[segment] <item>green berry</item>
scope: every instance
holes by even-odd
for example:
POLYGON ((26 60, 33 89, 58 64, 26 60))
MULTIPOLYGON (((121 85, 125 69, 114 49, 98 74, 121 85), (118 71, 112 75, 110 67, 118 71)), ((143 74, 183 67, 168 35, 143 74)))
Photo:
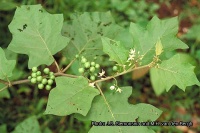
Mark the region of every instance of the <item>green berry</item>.
POLYGON ((98 69, 99 67, 100 69, 100 65, 98 64, 96 64, 95 67, 96 68, 98 69))
POLYGON ((45 74, 49 74, 50 71, 49 68, 45 68, 44 71, 45 74))
POLYGON ((28 76, 28 79, 31 80, 31 76, 28 76))
POLYGON ((31 77, 36 78, 37 76, 37 74, 36 73, 32 73, 31 76, 31 77))
POLYGON ((79 55, 75 55, 76 58, 79 58, 79 55))
POLYGON ((95 60, 98 58, 95 56, 94 59, 95 60))
POLYGON ((36 78, 38 82, 41 82, 42 80, 42 76, 39 76, 36 78))
POLYGON ((117 66, 113 66, 113 71, 117 71, 118 67, 117 69, 117 66))
POLYGON ((91 62, 91 66, 95 66, 95 62, 91 62))
POLYGON ((87 62, 84 64, 85 68, 89 68, 90 66, 90 62, 87 62))
POLYGON ((94 80, 93 81, 95 80, 95 76, 90 76, 90 80, 94 80))
POLYGON ((51 86, 50 85, 46 85, 46 88, 45 86, 46 90, 50 90, 51 88, 51 86))
POLYGON ((84 73, 84 68, 80 68, 78 69, 79 73, 84 73))
POLYGON ((52 72, 49 73, 50 76, 55 74, 52 72))
POLYGON ((38 70, 36 73, 37 76, 40 76, 41 74, 40 70, 39 72, 38 70))
POLYGON ((56 78, 54 77, 56 76, 52 75, 51 74, 50 79, 54 80, 56 78))
POLYGON ((37 67, 33 67, 32 70, 32 72, 36 72, 37 71, 37 67))
POLYGON ((42 84, 38 84, 38 88, 41 89, 45 88, 44 87, 44 85, 42 84))
POLYGON ((90 72, 94 72, 95 71, 95 67, 90 67, 90 72))
POLYGON ((48 82, 48 85, 52 85, 53 84, 53 80, 51 79, 50 79, 46 82, 48 82))
POLYGON ((43 79, 42 80, 42 84, 45 84, 43 85, 47 84, 47 79, 45 78, 43 79))
POLYGON ((97 72, 96 74, 95 72, 94 76, 98 76, 97 72))
POLYGON ((37 82, 36 78, 32 78, 31 81, 31 83, 35 84, 37 82))
POLYGON ((81 61, 81 63, 86 63, 87 61, 87 59, 86 58, 82 58, 81 61))

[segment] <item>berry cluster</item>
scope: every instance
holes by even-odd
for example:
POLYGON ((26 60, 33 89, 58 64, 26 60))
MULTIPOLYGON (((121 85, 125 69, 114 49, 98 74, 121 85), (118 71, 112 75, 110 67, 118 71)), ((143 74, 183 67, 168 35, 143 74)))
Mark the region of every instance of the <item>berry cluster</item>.
POLYGON ((41 71, 38 71, 37 67, 33 67, 32 69, 32 73, 31 76, 28 77, 28 79, 32 82, 30 83, 36 84, 36 83, 38 84, 38 88, 41 89, 43 89, 45 86, 46 90, 50 90, 51 88, 51 84, 52 86, 54 79, 55 81, 55 77, 53 72, 50 72, 49 68, 46 68, 43 70, 44 74, 47 74, 43 76, 42 75, 41 71))
POLYGON ((86 58, 82 56, 81 59, 81 61, 82 67, 78 69, 79 73, 83 74, 87 74, 88 77, 89 75, 89 79, 93 81, 95 80, 98 75, 97 74, 99 71, 100 65, 96 63, 93 61, 91 62, 87 61, 87 59, 86 58))

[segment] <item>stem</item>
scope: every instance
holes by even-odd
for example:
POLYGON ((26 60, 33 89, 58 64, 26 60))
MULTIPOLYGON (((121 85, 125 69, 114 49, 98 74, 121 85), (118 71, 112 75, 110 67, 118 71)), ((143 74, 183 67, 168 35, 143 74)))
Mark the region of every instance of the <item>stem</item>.
POLYGON ((64 74, 73 63, 76 59, 76 58, 72 60, 64 69, 64 70, 61 71, 63 72, 64 74))
POLYGON ((55 66, 56 64, 57 70, 58 72, 62 72, 61 71, 58 64, 56 60, 54 60, 55 66))
POLYGON ((24 80, 20 80, 11 82, 11 85, 16 85, 26 83, 30 82, 30 80, 26 79, 24 80))
POLYGON ((5 86, 4 88, 0 89, 0 93, 1 92, 9 87, 7 86, 9 85, 5 86))
POLYGON ((116 75, 107 77, 99 80, 94 81, 93 83, 96 83, 104 81, 115 78, 116 77, 120 76, 133 71, 136 70, 141 69, 147 67, 149 67, 149 65, 145 65, 143 66, 134 68, 123 72, 116 75))
POLYGON ((6 81, 0 79, 0 83, 2 83, 7 85, 10 84, 6 81))
POLYGON ((102 96, 105 102, 108 107, 109 110, 112 115, 113 118, 116 122, 116 120, 110 106, 108 103, 108 100, 107 102, 106 98, 98 84, 99 83, 95 83, 95 84, 100 92, 100 93, 102 96))
POLYGON ((73 78, 77 78, 79 76, 67 74, 61 73, 56 73, 53 75, 58 76, 64 76, 73 78))

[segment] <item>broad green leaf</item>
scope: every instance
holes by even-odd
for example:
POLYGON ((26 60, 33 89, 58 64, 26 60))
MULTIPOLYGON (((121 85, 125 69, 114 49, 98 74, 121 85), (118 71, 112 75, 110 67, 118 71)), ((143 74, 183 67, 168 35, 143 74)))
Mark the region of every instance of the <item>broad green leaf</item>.
POLYGON ((200 24, 195 24, 197 25, 193 25, 189 30, 185 36, 187 39, 197 40, 200 41, 200 33, 199 35, 200 28, 200 24))
POLYGON ((111 12, 101 13, 96 12, 90 13, 84 12, 86 13, 77 13, 71 16, 72 22, 68 22, 64 23, 63 32, 62 30, 63 35, 68 37, 71 39, 69 44, 65 49, 63 52, 64 57, 65 56, 69 59, 71 59, 75 58, 75 55, 78 54, 84 55, 87 59, 93 58, 95 56, 104 54, 102 51, 102 47, 101 36, 105 36, 110 38, 112 39, 116 37, 123 29, 120 26, 116 25, 110 13, 111 12))
POLYGON ((9 0, 1 0, 0 3, 0 10, 7 11, 12 10, 16 8, 17 4, 9 0))
POLYGON ((38 66, 42 64, 51 65, 49 64, 53 63, 54 59, 53 55, 62 50, 67 45, 69 40, 68 38, 61 35, 61 31, 63 23, 63 15, 61 14, 57 14, 53 15, 48 13, 43 9, 41 5, 28 5, 30 6, 25 6, 17 7, 14 17, 12 21, 9 26, 9 30, 10 30, 13 36, 13 38, 9 46, 8 45, 8 49, 14 52, 23 54, 27 54, 29 57, 28 67, 31 68, 35 66, 37 67, 38 66))
MULTIPOLYGON (((155 121, 160 115, 162 111, 148 104, 142 104, 132 105, 128 103, 128 99, 130 96, 132 92, 132 88, 130 87, 122 87, 121 89, 123 90, 122 93, 111 92, 107 92, 104 94, 106 99, 106 102, 104 99, 101 95, 95 97, 93 103, 92 102, 92 107, 88 113, 85 117, 78 115, 76 116, 78 119, 95 121, 99 122, 99 121, 103 122, 112 121, 115 123, 116 121, 127 122, 136 122, 136 120, 141 121, 139 122, 155 121)), ((98 133, 105 132, 114 133, 118 132, 123 133, 131 132, 135 133, 144 132, 153 132, 153 131, 144 126, 113 126, 115 127, 109 126, 93 126, 90 131, 92 133, 98 133)))
POLYGON ((110 56, 110 60, 114 61, 121 65, 125 64, 127 60, 129 52, 129 50, 125 48, 123 48, 125 47, 121 45, 119 41, 117 41, 104 37, 102 37, 103 51, 110 56))
POLYGON ((144 55, 143 62, 143 64, 147 64, 151 62, 155 54, 155 50, 156 44, 159 40, 162 42, 163 52, 171 51, 175 49, 185 49, 189 47, 176 37, 176 35, 178 31, 178 19, 176 18, 177 17, 164 20, 160 20, 159 18, 155 17, 153 17, 151 21, 148 23, 146 27, 141 27, 140 25, 133 23, 131 23, 130 27, 130 31, 132 35, 133 39, 133 43, 135 47, 136 51, 140 51, 140 54, 144 55))
POLYGON ((151 82, 155 91, 157 95, 160 95, 164 90, 169 91, 172 86, 175 85, 177 86, 184 91, 187 86, 191 86, 197 84, 195 85, 200 85, 198 80, 195 75, 194 70, 195 67, 190 64, 183 59, 184 58, 186 58, 180 54, 176 54, 171 58, 167 60, 162 62, 158 67, 159 68, 151 68, 150 73, 151 78, 151 82))
POLYGON ((35 116, 31 116, 33 117, 30 117, 26 119, 22 122, 18 124, 14 131, 11 133, 41 133, 40 129, 39 124, 36 117, 35 116))
POLYGON ((1 83, 0 84, 0 99, 3 98, 10 98, 10 94, 7 87, 5 90, 6 85, 1 83))
POLYGON ((7 80, 8 80, 8 78, 12 76, 12 72, 15 66, 16 62, 15 60, 7 60, 5 56, 5 54, 2 48, 0 46, 0 79, 7 80))
POLYGON ((81 114, 85 116, 88 112, 91 107, 91 104, 94 97, 99 94, 99 92, 96 88, 90 87, 88 82, 86 78, 82 77, 74 78, 63 77, 60 77, 56 78, 56 88, 55 88, 50 91, 47 107, 45 113, 46 114, 52 114, 62 116, 69 115, 73 113, 77 113, 81 114))
POLYGON ((4 125, 0 125, 0 133, 7 133, 7 128, 6 124, 2 124, 4 125))

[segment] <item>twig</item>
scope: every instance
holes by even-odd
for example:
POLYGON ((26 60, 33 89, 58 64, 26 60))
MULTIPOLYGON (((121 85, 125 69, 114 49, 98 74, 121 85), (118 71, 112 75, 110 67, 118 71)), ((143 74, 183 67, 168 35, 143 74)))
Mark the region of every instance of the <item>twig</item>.
POLYGON ((2 83, 7 85, 10 84, 6 81, 0 79, 0 83, 2 83))
POLYGON ((0 89, 0 93, 1 92, 9 87, 7 86, 9 85, 5 86, 4 88, 0 89))
POLYGON ((149 65, 144 65, 146 66, 137 67, 123 72, 116 75, 107 77, 99 80, 94 81, 93 83, 96 83, 104 81, 115 78, 116 77, 117 77, 130 72, 136 70, 141 69, 147 67, 149 67, 149 65))
POLYGON ((56 64, 57 70, 58 72, 62 72, 61 71, 58 64, 56 60, 54 60, 55 66, 56 64))
POLYGON ((67 74, 61 73, 56 73, 53 75, 58 76, 64 76, 73 78, 77 78, 79 76, 67 74))
POLYGON ((64 74, 73 63, 76 59, 75 57, 62 71, 64 74))

